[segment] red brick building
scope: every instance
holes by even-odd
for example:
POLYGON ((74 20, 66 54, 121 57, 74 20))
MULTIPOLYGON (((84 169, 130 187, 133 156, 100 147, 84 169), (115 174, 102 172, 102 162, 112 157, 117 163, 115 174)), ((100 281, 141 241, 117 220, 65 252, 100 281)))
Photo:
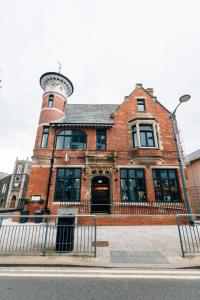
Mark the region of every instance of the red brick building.
POLYGON ((169 112, 156 98, 153 93, 153 89, 144 89, 142 84, 137 84, 129 96, 125 97, 120 105, 106 104, 71 104, 68 98, 73 92, 73 86, 69 79, 59 73, 51 72, 41 75, 40 84, 44 92, 42 105, 36 138, 34 149, 27 197, 35 201, 41 198, 46 201, 45 206, 55 213, 60 206, 71 207, 77 207, 78 212, 103 214, 102 224, 120 223, 120 214, 147 214, 153 207, 155 214, 165 215, 182 211, 184 199, 182 189, 176 150, 173 137, 173 132, 169 112), (109 214, 109 222, 104 220, 109 214), (115 221, 110 218, 115 216, 115 221))

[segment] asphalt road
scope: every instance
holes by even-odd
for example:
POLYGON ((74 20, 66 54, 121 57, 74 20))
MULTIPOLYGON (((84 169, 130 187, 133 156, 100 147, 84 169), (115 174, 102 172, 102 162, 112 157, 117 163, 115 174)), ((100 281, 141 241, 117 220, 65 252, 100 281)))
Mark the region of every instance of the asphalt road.
POLYGON ((167 300, 174 300, 178 299, 185 300, 200 300, 200 279, 199 272, 188 271, 184 272, 170 272, 138 271, 129 272, 119 270, 101 271, 97 272, 93 269, 91 272, 86 270, 65 270, 35 270, 13 270, 11 269, 0 271, 0 300, 49 300, 67 300, 102 300, 106 299, 109 300, 113 299, 118 300, 151 300, 156 299, 167 300))

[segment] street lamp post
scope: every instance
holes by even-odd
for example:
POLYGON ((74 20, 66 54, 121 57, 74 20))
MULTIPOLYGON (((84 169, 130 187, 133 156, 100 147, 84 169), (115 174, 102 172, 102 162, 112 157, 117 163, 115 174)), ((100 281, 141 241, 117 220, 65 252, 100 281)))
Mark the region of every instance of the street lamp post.
MULTIPOLYGON (((177 134, 176 119, 176 114, 177 108, 184 102, 188 102, 186 101, 190 100, 190 95, 183 95, 179 100, 180 103, 178 104, 172 113, 170 113, 170 117, 172 122, 173 131, 174 139, 176 147, 177 154, 178 158, 179 165, 181 176, 185 200, 187 211, 187 213, 191 215, 192 211, 190 203, 189 193, 188 192, 186 180, 185 176, 184 169, 181 157, 180 144, 177 138, 178 132, 177 134)), ((192 217, 190 215, 190 222, 194 222, 192 220, 192 217)))

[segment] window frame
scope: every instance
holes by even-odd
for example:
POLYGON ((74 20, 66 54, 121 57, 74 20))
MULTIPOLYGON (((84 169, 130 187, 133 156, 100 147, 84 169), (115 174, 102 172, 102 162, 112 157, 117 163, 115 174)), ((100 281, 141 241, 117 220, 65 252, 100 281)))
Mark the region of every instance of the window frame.
POLYGON ((87 135, 85 132, 85 131, 77 129, 70 129, 66 130, 62 130, 56 135, 55 150, 86 150, 87 148, 87 135), (73 146, 73 142, 75 146, 77 142, 83 144, 83 147, 80 147, 76 148, 73 146), (73 134, 66 134, 66 132, 70 132, 83 133, 80 135, 76 134, 72 135, 73 134), (80 141, 82 136, 82 139, 84 136, 85 140, 86 141, 82 142, 80 141), (68 144, 69 142, 69 147, 66 147, 67 141, 67 139, 69 139, 68 144), (73 139, 77 139, 78 136, 79 141, 73 141, 73 139), (59 143, 62 144, 62 147, 59 146, 59 143), (60 143, 59 141, 60 138, 60 143))
POLYGON ((56 171, 56 176, 54 190, 54 195, 53 202, 56 203, 63 202, 63 203, 67 202, 74 203, 80 203, 81 195, 82 176, 82 168, 80 167, 76 167, 78 168, 57 168, 56 171), (70 198, 71 198, 74 192, 78 191, 78 200, 72 199, 65 201, 64 195, 66 191, 71 193, 70 198), (75 180, 78 179, 79 179, 79 188, 72 188, 70 190, 68 186, 67 188, 67 181, 71 181, 72 186, 75 186, 75 180), (58 187, 59 181, 63 183, 63 189, 64 190, 60 191, 61 195, 61 199, 58 199, 57 194, 59 191, 58 192, 58 187), (71 177, 66 175, 66 173, 71 171, 73 172, 73 176, 71 177), (79 170, 80 174, 79 178, 78 175, 76 178, 75 174, 76 170, 79 170), (64 176, 59 176, 59 171, 62 170, 63 170, 64 174, 64 176))
POLYGON ((145 99, 143 98, 140 99, 139 97, 137 100, 137 111, 140 112, 146 112, 146 108, 145 99), (144 107, 143 108, 141 111, 140 107, 144 107), (142 103, 139 103, 140 102, 142 103))
POLYGON ((50 127, 48 126, 43 126, 42 138, 41 139, 40 148, 44 149, 47 148, 48 144, 49 136, 50 127), (44 131, 48 130, 47 131, 47 132, 44 131))
POLYGON ((99 128, 97 129, 96 130, 96 150, 100 151, 104 151, 106 150, 107 138, 106 129, 102 128, 101 129, 99 128), (102 137, 103 135, 105 138, 104 142, 104 146, 103 150, 102 148, 100 149, 98 149, 98 144, 99 144, 103 145, 103 144, 99 143, 101 142, 98 143, 98 137, 102 137), (97 132, 101 132, 101 131, 105 133, 104 134, 100 134, 97 132))
POLYGON ((145 169, 143 168, 120 168, 120 190, 121 202, 124 203, 136 203, 141 202, 139 203, 145 202, 146 204, 147 200, 146 183, 145 173, 145 169), (131 180, 135 180, 135 189, 137 190, 137 194, 135 194, 135 196, 136 200, 131 200, 131 180), (124 195, 122 187, 122 180, 126 180, 125 181, 127 184, 127 190, 126 194, 127 198, 126 200, 123 200, 124 195), (143 181, 143 190, 140 190, 139 187, 138 181, 142 179, 143 181), (138 171, 143 172, 143 176, 141 177, 137 177, 137 175, 136 175, 138 171), (143 198, 144 199, 140 200, 139 192, 143 192, 144 193, 143 198), (134 171, 135 172, 135 176, 130 176, 129 174, 130 171, 134 171), (127 174, 129 175, 125 177, 121 175, 123 171, 126 171, 126 175, 127 174))
POLYGON ((178 178, 178 174, 177 169, 173 168, 153 168, 152 170, 153 186, 154 190, 155 200, 157 203, 182 203, 181 195, 180 190, 179 182, 178 178), (172 188, 172 185, 170 181, 174 180, 176 182, 177 192, 177 196, 178 200, 174 199, 172 188), (168 192, 169 193, 164 192, 164 181, 167 181, 168 191, 168 192), (161 198, 160 200, 156 198, 156 190, 161 194, 161 198), (160 182, 160 188, 158 189, 155 185, 155 180, 160 182), (174 171, 175 175, 175 177, 173 178, 169 176, 170 171, 174 171), (166 178, 162 177, 161 174, 162 171, 165 171, 167 175, 166 178), (167 197, 167 194, 169 194, 170 198, 170 200, 169 200, 163 198, 167 197), (157 172, 160 174, 157 176, 153 175, 157 172))
POLYGON ((132 146, 135 149, 139 148, 146 149, 155 149, 159 148, 160 143, 159 140, 158 128, 159 124, 154 120, 148 120, 144 119, 146 120, 138 120, 134 122, 131 122, 129 126, 131 134, 132 146), (147 146, 149 145, 142 146, 141 139, 141 133, 142 133, 144 132, 149 133, 147 132, 152 132, 153 142, 153 146, 147 146), (152 129, 144 130, 146 129, 140 129, 140 126, 152 126, 152 129))

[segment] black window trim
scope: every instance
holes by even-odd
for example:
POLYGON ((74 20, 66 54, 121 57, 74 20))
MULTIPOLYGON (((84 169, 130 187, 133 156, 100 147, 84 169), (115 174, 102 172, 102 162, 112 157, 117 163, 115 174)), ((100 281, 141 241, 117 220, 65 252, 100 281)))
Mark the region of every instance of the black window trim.
POLYGON ((154 192, 155 198, 156 203, 181 203, 183 202, 181 198, 180 188, 179 183, 178 177, 178 173, 176 168, 152 168, 153 185, 154 192), (161 184, 160 189, 161 194, 162 196, 162 200, 156 200, 155 189, 154 183, 154 179, 159 179, 161 183, 162 182, 162 180, 168 180, 169 192, 171 199, 170 201, 163 200, 164 196, 163 189, 163 185, 161 184), (175 177, 177 184, 178 196, 179 200, 177 201, 172 200, 172 194, 170 182, 169 171, 171 171, 171 170, 175 171, 175 177), (167 178, 165 179, 162 179, 161 176, 161 172, 162 170, 166 170, 167 172, 167 178), (159 176, 158 177, 154 177, 154 173, 153 171, 159 171, 159 176))
POLYGON ((82 177, 83 167, 81 166, 79 167, 57 167, 56 170, 56 177, 55 181, 54 188, 53 203, 51 204, 63 203, 61 202, 65 203, 69 203, 72 204, 81 205, 81 199, 82 183, 82 177), (60 169, 74 169, 72 170, 79 169, 80 171, 80 183, 79 196, 79 200, 77 201, 68 201, 60 200, 56 200, 56 181, 58 177, 57 178, 58 170, 60 169))
POLYGON ((63 129, 56 135, 55 144, 55 150, 57 151, 62 150, 60 151, 64 150, 68 150, 72 151, 71 150, 75 151, 78 150, 78 151, 82 150, 86 150, 87 148, 87 135, 85 131, 84 130, 76 129, 63 129), (85 137, 85 147, 80 149, 75 149, 71 148, 71 145, 72 141, 70 141, 70 148, 64 148, 65 140, 65 138, 63 138, 63 142, 61 143, 63 143, 62 148, 57 148, 57 141, 59 136, 67 137, 68 136, 73 136, 71 135, 65 135, 64 133, 65 131, 80 132, 82 132, 85 137), (63 134, 60 133, 64 132, 63 133, 63 134))
MULTIPOLYGON (((144 203, 148 202, 147 196, 146 181, 145 168, 120 168, 120 195, 121 203, 125 204, 134 203, 141 203, 146 202, 144 203), (122 196, 121 180, 122 179, 126 179, 124 178, 121 178, 121 171, 123 170, 127 170, 125 171, 132 170, 136 170, 134 171, 140 170, 140 171, 142 170, 143 171, 144 187, 144 194, 146 199, 142 201, 123 201, 122 196)), ((131 177, 127 177, 125 178, 127 179, 131 177)))
POLYGON ((47 148, 48 144, 49 137, 49 133, 50 127, 48 126, 43 126, 42 138, 41 139, 40 148, 43 149, 47 148), (46 135, 47 137, 46 141, 45 146, 42 146, 43 142, 43 139, 46 135), (48 130, 48 132, 45 132, 45 130, 48 130))
POLYGON ((101 151, 106 151, 107 147, 107 133, 106 129, 101 129, 103 128, 99 129, 100 128, 96 129, 96 150, 101 151), (98 131, 101 132, 99 131, 104 131, 105 133, 105 149, 97 149, 97 141, 98 131))

